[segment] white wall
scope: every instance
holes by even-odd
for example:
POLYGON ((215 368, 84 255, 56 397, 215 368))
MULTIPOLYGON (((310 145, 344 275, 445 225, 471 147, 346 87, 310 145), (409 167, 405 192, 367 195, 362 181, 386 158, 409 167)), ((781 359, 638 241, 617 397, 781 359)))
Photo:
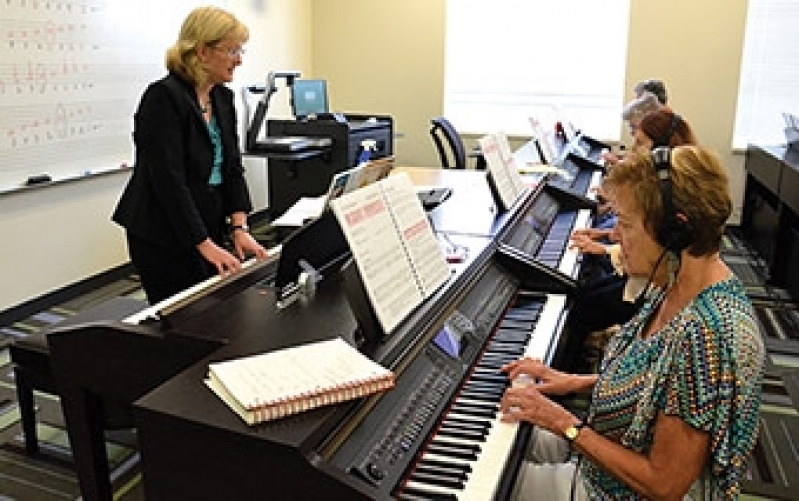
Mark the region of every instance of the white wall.
MULTIPOLYGON (((0 263, 0 311, 129 261, 122 230, 110 221, 110 216, 128 176, 124 172, 14 193, 0 195, 0 234, 2 238, 0 263)), ((229 0, 226 6, 249 26, 251 34, 243 64, 237 71, 236 80, 232 85, 238 92, 242 85, 263 82, 268 69, 297 69, 309 73, 311 63, 310 0, 229 0)), ((248 170, 254 202, 260 207, 265 206, 265 169, 256 163, 248 170)), ((288 107, 287 97, 276 95, 273 101, 276 114, 288 107)))
MULTIPOLYGON (((430 119, 443 113, 445 20, 447 0, 313 0, 313 69, 316 77, 328 78, 332 104, 340 111, 356 111, 364 108, 373 113, 392 114, 395 120, 395 129, 404 135, 395 144, 397 160, 400 165, 437 166, 439 161, 428 133, 430 119)), ((724 0, 631 0, 626 85, 630 92, 637 81, 646 78, 659 78, 665 80, 675 108, 694 128, 700 142, 718 152, 731 174, 735 206, 732 224, 739 222, 743 188, 743 155, 732 153, 732 133, 747 2, 724 0)), ((507 49, 519 51, 519 64, 531 64, 530 49, 520 33, 521 42, 507 49)), ((570 64, 582 57, 600 57, 588 43, 581 54, 563 54, 564 62, 570 64)), ((602 36, 602 21, 598 18, 595 36, 602 36)), ((591 75, 585 75, 585 85, 591 85, 591 75)), ((568 34, 568 20, 564 20, 563 31, 568 34)), ((469 137, 466 142, 471 146, 476 138, 469 137)), ((536 29, 531 20, 530 29, 536 29)))

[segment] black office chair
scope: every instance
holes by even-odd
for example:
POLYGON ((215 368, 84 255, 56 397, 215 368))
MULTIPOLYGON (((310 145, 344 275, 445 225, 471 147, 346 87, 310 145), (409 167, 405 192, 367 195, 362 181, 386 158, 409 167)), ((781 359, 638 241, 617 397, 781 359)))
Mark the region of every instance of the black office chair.
POLYGON ((466 169, 469 157, 476 157, 476 162, 475 169, 483 171, 486 167, 485 159, 478 147, 467 154, 463 143, 459 135, 450 121, 443 117, 431 119, 431 125, 430 134, 435 144, 440 157, 442 168, 466 169))
POLYGON ((451 122, 443 117, 431 119, 431 125, 430 133, 439 153, 442 168, 466 169, 467 157, 465 148, 461 139, 451 122))

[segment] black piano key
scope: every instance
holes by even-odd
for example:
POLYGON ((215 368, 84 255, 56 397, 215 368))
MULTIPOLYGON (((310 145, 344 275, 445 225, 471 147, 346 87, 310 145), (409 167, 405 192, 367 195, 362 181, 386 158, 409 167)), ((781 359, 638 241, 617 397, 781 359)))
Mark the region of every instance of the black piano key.
POLYGON ((491 423, 484 420, 475 421, 461 418, 449 415, 442 421, 442 425, 446 425, 455 428, 459 429, 481 431, 486 432, 491 428, 491 423))
POLYGON ((518 356, 518 352, 514 353, 507 353, 497 352, 495 353, 488 353, 484 355, 478 363, 499 361, 510 360, 515 360, 518 356))
POLYGON ((525 331, 531 331, 534 327, 535 323, 531 321, 523 320, 524 321, 516 320, 512 320, 506 318, 500 322, 500 327, 506 329, 525 331))
POLYGON ((499 373, 501 368, 507 363, 516 359, 510 358, 502 360, 484 360, 479 363, 479 367, 494 371, 499 373))
POLYGON ((526 341, 531 335, 525 335, 520 338, 522 339, 514 340, 500 339, 494 338, 487 346, 486 352, 492 352, 496 350, 506 350, 510 349, 517 350, 526 345, 526 341))
POLYGON ((487 394, 503 394, 508 385, 499 383, 491 384, 483 383, 479 382, 473 383, 468 383, 463 387, 462 392, 470 393, 487 394))
POLYGON ((496 416, 496 413, 488 410, 477 409, 459 406, 452 406, 452 411, 467 415, 492 419, 496 416))
POLYGON ((432 498, 427 497, 423 497, 416 495, 410 494, 406 492, 405 492, 398 495, 397 494, 397 499, 401 501, 428 501, 432 498))
POLYGON ((504 345, 513 346, 525 345, 527 340, 530 338, 532 331, 526 332, 515 330, 503 330, 502 333, 498 332, 487 345, 487 351, 489 351, 495 346, 500 347, 504 345))
POLYGON ((434 458, 425 457, 420 460, 419 464, 428 466, 441 468, 448 469, 456 469, 463 472, 467 473, 471 473, 472 469, 471 465, 463 463, 447 462, 442 461, 434 458))
POLYGON ((486 435, 481 433, 472 433, 450 429, 444 428, 440 428, 437 432, 436 436, 449 437, 461 439, 466 440, 471 440, 477 442, 482 442, 486 440, 486 435))
POLYGON ((478 459, 479 450, 469 450, 465 448, 461 448, 449 447, 434 443, 430 443, 427 448, 428 452, 438 454, 438 455, 475 461, 478 459))
POLYGON ((475 371, 471 377, 474 381, 493 382, 499 383, 508 384, 508 378, 505 374, 498 371, 492 371, 475 371))
POLYGON ((445 476, 449 478, 464 480, 468 479, 468 472, 463 469, 456 466, 455 467, 432 465, 427 465, 421 460, 414 470, 414 473, 417 473, 433 475, 445 476))
POLYGON ((463 490, 465 486, 463 480, 444 477, 436 474, 421 473, 417 470, 411 474, 410 479, 416 482, 436 486, 454 489, 463 490))
POLYGON ((464 384, 463 388, 466 389, 478 391, 482 390, 487 391, 503 391, 507 387, 508 381, 506 376, 504 380, 498 381, 491 381, 477 380, 471 379, 464 384))
POLYGON ((542 308, 539 306, 535 306, 530 308, 524 307, 515 307, 507 312, 504 318, 509 320, 530 321, 535 321, 540 315, 542 308))

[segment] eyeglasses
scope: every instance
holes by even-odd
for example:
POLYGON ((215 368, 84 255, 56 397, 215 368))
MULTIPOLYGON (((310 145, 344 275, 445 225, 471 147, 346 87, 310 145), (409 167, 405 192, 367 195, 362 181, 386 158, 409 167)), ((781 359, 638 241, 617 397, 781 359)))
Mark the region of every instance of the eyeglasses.
POLYGON ((229 58, 234 59, 240 57, 246 53, 245 49, 241 47, 235 48, 230 48, 218 46, 212 46, 212 49, 220 51, 227 55, 229 58))

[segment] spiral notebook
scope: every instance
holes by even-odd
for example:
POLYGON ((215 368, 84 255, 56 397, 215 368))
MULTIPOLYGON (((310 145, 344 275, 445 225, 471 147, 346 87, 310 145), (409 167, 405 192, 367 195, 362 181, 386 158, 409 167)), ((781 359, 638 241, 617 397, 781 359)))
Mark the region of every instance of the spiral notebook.
POLYGON ((318 407, 347 401, 387 390, 395 386, 394 373, 368 358, 340 337, 271 352, 210 364, 206 384, 233 410, 249 425, 257 424, 295 414, 318 407))

